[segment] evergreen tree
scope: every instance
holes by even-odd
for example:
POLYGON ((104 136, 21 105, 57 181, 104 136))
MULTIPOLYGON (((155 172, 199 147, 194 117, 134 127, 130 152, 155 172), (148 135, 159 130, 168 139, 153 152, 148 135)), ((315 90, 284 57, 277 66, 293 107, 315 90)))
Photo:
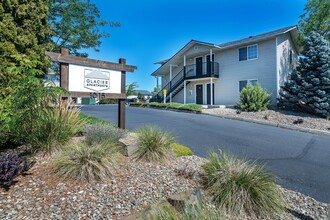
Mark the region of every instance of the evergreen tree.
POLYGON ((27 81, 27 85, 33 88, 42 86, 41 81, 35 77, 41 77, 47 70, 50 63, 44 52, 50 48, 50 43, 51 30, 48 24, 48 8, 49 0, 1 0, 0 3, 0 146, 9 139, 10 133, 9 123, 13 115, 10 109, 13 101, 17 102, 12 96, 23 89, 20 82, 27 81))
POLYGON ((299 63, 296 69, 281 89, 279 102, 280 106, 302 111, 306 111, 328 116, 330 115, 330 49, 329 42, 316 32, 312 32, 306 39, 305 47, 302 53, 303 56, 299 59, 299 63))
POLYGON ((14 92, 15 88, 11 86, 13 82, 20 80, 24 73, 21 71, 14 71, 14 68, 18 67, 24 69, 37 69, 46 71, 50 62, 45 55, 45 50, 49 49, 49 43, 51 32, 50 26, 48 24, 48 0, 12 0, 10 1, 0 1, 0 73, 0 101, 8 95, 14 92))

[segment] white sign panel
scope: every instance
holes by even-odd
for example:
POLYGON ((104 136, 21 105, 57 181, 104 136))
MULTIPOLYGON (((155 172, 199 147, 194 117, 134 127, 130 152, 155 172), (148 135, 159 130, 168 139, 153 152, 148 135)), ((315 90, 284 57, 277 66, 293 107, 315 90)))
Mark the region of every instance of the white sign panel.
POLYGON ((68 90, 71 92, 77 92, 110 93, 116 93, 121 94, 121 71, 110 70, 97 68, 93 68, 84 66, 69 64, 69 75, 68 90))

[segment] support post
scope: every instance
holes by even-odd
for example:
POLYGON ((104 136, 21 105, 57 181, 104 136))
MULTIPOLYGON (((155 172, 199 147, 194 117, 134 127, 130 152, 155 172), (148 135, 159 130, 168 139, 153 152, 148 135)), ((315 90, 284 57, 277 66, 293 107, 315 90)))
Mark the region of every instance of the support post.
POLYGON ((118 127, 122 129, 125 129, 125 99, 118 99, 118 127))
POLYGON ((184 80, 184 104, 186 104, 186 80, 184 80))
POLYGON ((213 102, 213 79, 211 76, 210 83, 210 101, 211 107, 214 103, 213 102))
MULTIPOLYGON (((210 49, 210 68, 211 68, 210 72, 211 78, 214 73, 214 68, 213 67, 214 65, 212 57, 212 53, 213 53, 212 49, 210 49)), ((212 101, 211 102, 212 104, 212 101)))
POLYGON ((158 76, 156 76, 156 92, 155 90, 156 94, 156 102, 158 102, 158 93, 159 93, 158 89, 159 87, 158 76))
POLYGON ((170 64, 170 82, 172 79, 172 64, 170 64))
MULTIPOLYGON (((172 64, 170 64, 170 87, 169 89, 171 92, 172 88, 172 64)), ((170 104, 172 101, 172 93, 170 92, 169 96, 170 94, 170 104)))
MULTIPOLYGON (((125 105, 126 99, 118 99, 118 127, 122 129, 125 129, 125 105)), ((127 72, 123 71, 121 73, 121 93, 124 94, 126 93, 126 73, 127 72)), ((126 65, 126 59, 120 58, 119 60, 119 64, 126 65)))

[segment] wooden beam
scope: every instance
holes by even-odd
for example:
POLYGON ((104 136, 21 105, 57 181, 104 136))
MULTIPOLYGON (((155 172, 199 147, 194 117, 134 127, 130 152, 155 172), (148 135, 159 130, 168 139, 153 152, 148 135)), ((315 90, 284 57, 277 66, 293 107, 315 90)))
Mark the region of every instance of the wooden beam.
POLYGON ((136 66, 128 65, 126 65, 126 62, 121 64, 110 62, 92 59, 88 58, 72 56, 67 54, 63 54, 51 52, 46 52, 46 54, 50 57, 52 61, 59 62, 63 64, 73 64, 92 67, 99 68, 114 70, 129 72, 134 72, 137 68, 136 66))

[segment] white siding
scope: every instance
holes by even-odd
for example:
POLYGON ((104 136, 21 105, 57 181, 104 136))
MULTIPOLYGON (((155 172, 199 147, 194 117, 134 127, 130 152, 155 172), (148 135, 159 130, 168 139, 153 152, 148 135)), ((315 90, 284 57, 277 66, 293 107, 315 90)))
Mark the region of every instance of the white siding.
MULTIPOLYGON (((275 38, 267 40, 257 43, 258 47, 258 58, 253 60, 239 61, 239 47, 223 50, 213 50, 215 57, 215 62, 219 62, 219 79, 214 79, 214 97, 216 105, 236 105, 239 100, 239 80, 257 79, 259 84, 269 92, 272 93, 272 104, 276 104, 277 92, 280 86, 286 80, 287 76, 292 70, 292 66, 289 65, 289 51, 292 50, 294 59, 293 64, 296 62, 297 54, 293 47, 293 43, 289 34, 284 34, 277 37, 277 46, 275 38)), ((202 79, 197 81, 193 81, 188 84, 186 93, 187 103, 195 103, 196 99, 196 84, 203 84, 204 94, 204 105, 207 101, 206 93, 207 89, 206 85, 210 83, 210 79, 202 79)), ((188 54, 192 54, 194 50, 204 51, 203 55, 203 61, 206 62, 206 56, 209 55, 209 50, 205 47, 199 45, 197 49, 193 47, 186 53, 187 59, 187 65, 194 64, 194 56, 188 56, 188 54)), ((172 101, 182 103, 184 102, 184 93, 182 89, 177 95, 173 97, 172 101)), ((178 67, 173 68, 173 78, 183 67, 183 60, 178 67)), ((169 69, 167 74, 162 81, 163 86, 169 82, 169 69)))
POLYGON ((215 86, 215 104, 234 105, 239 101, 239 80, 257 79, 260 85, 269 92, 275 95, 271 95, 274 102, 276 99, 276 52, 275 39, 268 40, 258 43, 258 58, 253 60, 239 61, 238 48, 229 49, 216 54, 215 57, 215 61, 219 62, 220 76, 215 86))
MULTIPOLYGON (((187 98, 186 103, 196 103, 196 85, 198 85, 202 84, 203 86, 203 104, 206 104, 207 102, 207 84, 210 84, 210 79, 202 80, 191 81, 186 87, 186 96, 187 98)), ((183 89, 173 98, 173 102, 175 102, 184 103, 184 89, 183 89)), ((219 79, 213 79, 213 83, 216 90, 217 81, 218 83, 219 79)), ((214 98, 216 101, 216 95, 217 97, 216 93, 214 98)))
POLYGON ((280 86, 283 86, 285 81, 289 78, 288 77, 292 72, 297 62, 298 56, 296 51, 293 45, 294 45, 291 38, 289 34, 285 34, 280 36, 277 38, 277 56, 278 76, 278 81, 279 79, 278 86, 278 90, 280 90, 280 86), (292 64, 290 64, 290 56, 289 58, 290 50, 293 54, 293 57, 292 64))

